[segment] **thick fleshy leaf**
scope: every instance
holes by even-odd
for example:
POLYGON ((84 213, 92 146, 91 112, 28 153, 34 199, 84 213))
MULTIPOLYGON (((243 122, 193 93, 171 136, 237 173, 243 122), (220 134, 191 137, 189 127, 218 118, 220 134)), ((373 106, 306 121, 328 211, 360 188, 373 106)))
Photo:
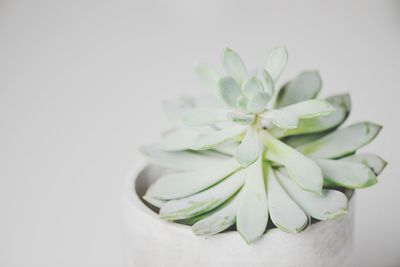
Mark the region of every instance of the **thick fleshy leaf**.
POLYGON ((163 136, 162 143, 162 149, 169 151, 177 151, 190 149, 190 148, 198 137, 200 135, 208 133, 215 132, 215 130, 208 126, 203 126, 205 127, 200 127, 180 128, 173 130, 167 133, 163 136))
POLYGON ((214 165, 204 169, 196 171, 172 174, 166 175, 160 178, 152 185, 151 185, 146 194, 148 196, 164 200, 168 200, 182 198, 195 194, 217 183, 237 170, 241 167, 239 163, 233 157, 218 165, 214 165))
POLYGON ((236 158, 241 165, 243 166, 247 166, 256 161, 260 154, 261 148, 261 146, 259 136, 257 130, 253 127, 248 127, 248 128, 245 135, 236 152, 236 158))
POLYGON ((232 121, 233 122, 238 123, 244 125, 248 125, 253 123, 255 119, 255 115, 253 114, 246 114, 234 112, 231 112, 227 114, 228 119, 232 121))
POLYGON ((198 215, 190 218, 179 220, 174 221, 177 223, 191 226, 197 222, 204 219, 205 218, 209 216, 214 212, 219 209, 223 207, 223 205, 221 205, 215 209, 198 215))
POLYGON ((263 174, 262 157, 260 156, 256 162, 247 169, 247 179, 244 186, 241 191, 241 197, 237 214, 236 226, 238 231, 247 243, 252 243, 262 236, 266 228, 268 221, 268 209, 265 180, 263 174))
POLYGON ((350 113, 351 109, 351 99, 349 94, 341 94, 337 95, 331 96, 325 99, 330 103, 335 106, 340 106, 344 108, 346 112, 346 118, 349 113, 350 113))
MULTIPOLYGON (((303 145, 314 141, 328 134, 329 133, 323 132, 315 132, 317 133, 305 134, 289 136, 283 139, 284 142, 288 145, 294 148, 296 148, 303 145)), ((273 132, 272 129, 269 129, 269 132, 278 138, 281 136, 280 132, 276 131, 275 132, 275 127, 273 132)), ((285 136, 284 133, 283 136, 285 136)))
POLYGON ((233 174, 222 181, 206 190, 189 197, 169 201, 162 205, 159 213, 161 218, 169 220, 180 220, 190 218, 209 211, 221 205, 238 191, 242 186, 246 178, 244 170, 242 170, 233 174))
POLYGON ((278 46, 273 49, 269 55, 267 62, 265 66, 265 69, 269 74, 274 81, 275 81, 279 78, 285 67, 287 63, 288 59, 288 55, 286 47, 282 46, 278 46))
POLYGON ((265 112, 261 114, 260 113, 261 119, 262 118, 273 123, 276 127, 283 129, 295 129, 297 126, 299 121, 297 116, 292 112, 291 111, 279 110, 269 110, 265 112))
POLYGON ((201 126, 208 125, 228 120, 228 116, 227 116, 230 111, 228 110, 212 108, 207 108, 201 107, 203 108, 195 108, 188 110, 184 112, 182 117, 183 123, 187 126, 201 126))
POLYGON ((319 220, 328 220, 336 218, 345 214, 347 214, 347 210, 348 202, 346 195, 340 191, 323 189, 321 194, 316 194, 302 190, 281 171, 276 172, 278 180, 279 180, 289 194, 306 213, 310 215, 310 216, 319 220))
POLYGON ((275 138, 265 131, 261 131, 260 134, 261 140, 268 148, 268 154, 274 154, 275 158, 279 159, 279 162, 285 166, 290 176, 302 189, 316 193, 321 193, 323 182, 323 176, 321 170, 317 164, 313 161, 289 146, 279 140, 275 138))
POLYGON ((248 74, 246 68, 243 63, 239 55, 231 49, 226 47, 223 51, 222 58, 222 64, 224 68, 228 75, 233 77, 234 79, 240 83, 246 79, 247 79, 248 74))
POLYGON ((222 162, 228 158, 220 153, 211 153, 208 151, 200 152, 187 150, 183 151, 166 151, 161 148, 160 145, 150 145, 139 148, 140 150, 148 159, 151 163, 174 170, 179 171, 186 171, 197 170, 202 168, 206 168, 214 164, 219 164, 219 162, 222 162))
POLYGON ((209 236, 216 234, 225 230, 231 226, 236 223, 236 215, 239 204, 240 196, 240 192, 234 196, 232 200, 231 200, 218 210, 210 215, 197 222, 192 226, 192 230, 194 234, 198 235, 202 235, 209 236))
POLYGON ((289 141, 294 144, 297 143, 296 147, 297 146, 314 141, 317 138, 327 134, 327 132, 320 134, 322 132, 329 130, 338 126, 345 120, 346 116, 346 112, 344 108, 340 106, 336 106, 334 111, 330 114, 326 116, 321 117, 317 117, 309 119, 300 119, 296 128, 292 129, 283 129, 276 127, 270 128, 268 131, 276 137, 280 138, 288 136, 292 136, 289 141), (294 135, 303 135, 301 136, 293 136, 294 135), (318 134, 311 134, 316 133, 318 134))
POLYGON ((228 106, 236 108, 236 104, 238 100, 238 98, 242 95, 241 92, 240 86, 233 78, 228 76, 229 77, 224 77, 219 80, 218 85, 218 90, 220 95, 222 99, 228 106))
MULTIPOLYGON (((229 117, 231 116, 228 112, 227 116, 227 120, 222 122, 218 122, 212 125, 216 130, 221 130, 229 128, 236 126, 237 126, 237 123, 232 121, 232 118, 229 117)), ((244 123, 243 124, 244 126, 244 123)))
POLYGON ((331 113, 335 110, 334 108, 328 101, 316 99, 311 99, 313 100, 308 100, 298 103, 287 106, 281 109, 282 110, 289 111, 293 113, 299 118, 304 119, 308 119, 316 117, 329 115, 331 113))
POLYGON ((335 158, 347 155, 352 153, 363 146, 367 144, 374 139, 381 129, 382 127, 376 124, 368 122, 363 122, 354 124, 346 128, 338 130, 311 143, 303 145, 297 148, 299 151, 305 154, 313 157, 324 158, 335 158))
POLYGON ((315 159, 315 161, 320 167, 323 173, 324 177, 324 186, 339 186, 349 188, 363 188, 368 187, 377 183, 376 175, 374 173, 369 167, 365 165, 360 163, 341 160, 315 159))
POLYGON ((261 82, 263 86, 264 91, 272 98, 273 94, 274 96, 275 86, 274 81, 268 72, 264 69, 264 70, 259 71, 258 75, 261 82))
POLYGON ((243 84, 242 89, 243 94, 249 98, 250 98, 256 94, 257 93, 264 92, 263 86, 256 76, 252 76, 243 84))
POLYGON ((208 88, 215 90, 217 89, 217 84, 220 77, 218 73, 215 68, 209 65, 205 64, 198 64, 195 68, 195 72, 202 83, 202 84, 208 88))
POLYGON ((214 150, 220 153, 227 155, 234 156, 238 147, 240 143, 239 143, 235 141, 232 141, 228 142, 222 143, 213 147, 213 151, 214 150))
POLYGON ((347 161, 361 163, 369 167, 376 174, 374 175, 379 175, 383 170, 386 167, 387 163, 386 161, 377 155, 369 153, 358 153, 360 154, 356 154, 340 159, 340 161, 347 161))
POLYGON ((293 129, 285 130, 277 128, 277 127, 269 129, 270 133, 277 137, 281 138, 287 136, 293 136, 290 139, 286 140, 291 146, 297 147, 297 146, 311 142, 323 136, 328 134, 330 130, 340 126, 347 118, 350 112, 351 108, 351 102, 349 94, 342 94, 329 97, 326 100, 334 107, 335 111, 326 116, 322 117, 318 117, 309 119, 300 119, 297 128, 293 129), (308 135, 312 133, 318 133, 316 134, 308 135), (292 135, 303 135, 301 136, 294 136, 292 135))
POLYGON ((275 106, 277 108, 284 107, 293 104, 301 102, 307 100, 315 98, 318 94, 322 86, 322 82, 319 73, 315 71, 308 71, 300 74, 293 80, 285 84, 279 91, 276 99, 275 106))
POLYGON ((272 168, 269 168, 268 177, 268 182, 267 191, 269 211, 270 216, 275 226, 283 231, 291 233, 296 233, 300 232, 307 227, 310 221, 308 216, 296 203, 288 194, 277 179, 272 168))
POLYGON ((202 134, 198 136, 197 137, 193 143, 193 144, 190 149, 197 150, 203 150, 212 148, 217 145, 222 143, 233 139, 236 137, 240 136, 246 129, 246 127, 242 126, 234 126, 232 127, 209 133, 202 134))
POLYGON ((242 95, 240 96, 239 97, 236 102, 236 106, 243 112, 246 113, 248 113, 247 107, 248 103, 248 98, 242 95))
POLYGON ((259 113, 263 111, 267 108, 268 103, 270 100, 270 96, 267 94, 263 92, 258 92, 260 93, 255 93, 249 100, 247 104, 247 110, 253 113, 259 113))

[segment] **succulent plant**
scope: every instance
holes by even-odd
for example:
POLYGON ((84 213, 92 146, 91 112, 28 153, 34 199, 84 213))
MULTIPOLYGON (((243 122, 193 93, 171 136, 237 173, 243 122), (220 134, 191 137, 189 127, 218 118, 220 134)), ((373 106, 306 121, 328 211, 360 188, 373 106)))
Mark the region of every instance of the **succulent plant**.
POLYGON ((346 94, 316 100, 322 86, 320 75, 315 71, 305 71, 276 91, 276 83, 287 63, 288 55, 285 47, 279 46, 272 50, 264 67, 260 70, 249 73, 238 54, 227 47, 222 51, 222 65, 227 75, 221 76, 211 65, 199 64, 195 70, 201 81, 217 97, 211 98, 197 98, 165 103, 165 111, 176 127, 164 135, 161 144, 147 146, 140 149, 151 162, 175 171, 158 179, 148 190, 143 198, 151 204, 159 208, 159 216, 164 219, 192 225, 193 232, 198 235, 214 235, 236 225, 236 229, 249 244, 262 236, 269 220, 280 230, 291 233, 302 232, 310 223, 312 218, 319 220, 331 220, 347 213, 348 201, 343 189, 348 188, 352 189, 369 187, 377 182, 377 175, 384 169, 386 162, 377 155, 355 152, 374 139, 381 129, 379 125, 368 122, 357 123, 338 129, 347 118, 351 109, 350 96, 346 94))

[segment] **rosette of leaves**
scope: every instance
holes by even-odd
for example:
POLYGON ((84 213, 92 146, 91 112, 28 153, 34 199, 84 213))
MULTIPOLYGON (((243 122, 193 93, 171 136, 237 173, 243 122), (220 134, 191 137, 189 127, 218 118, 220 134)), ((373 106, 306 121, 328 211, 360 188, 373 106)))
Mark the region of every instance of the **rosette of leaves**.
POLYGON ((151 162, 176 171, 158 179, 146 192, 144 199, 159 209, 159 216, 164 219, 192 225, 193 232, 198 235, 213 235, 235 225, 237 230, 248 243, 255 241, 265 232, 269 219, 278 228, 285 232, 296 233, 305 229, 310 223, 312 218, 319 220, 330 220, 347 213, 348 199, 341 188, 364 188, 376 184, 378 175, 386 165, 385 161, 375 154, 355 153, 358 149, 372 141, 380 131, 381 126, 366 121, 339 128, 348 116, 351 108, 350 97, 346 94, 329 97, 325 99, 317 99, 322 83, 318 71, 303 72, 277 90, 275 85, 286 65, 288 57, 286 47, 279 46, 272 50, 265 65, 261 70, 249 72, 238 55, 229 48, 223 49, 222 64, 226 74, 222 75, 209 65, 201 64, 196 67, 196 72, 203 84, 209 88, 216 97, 213 101, 207 98, 189 99, 175 103, 166 103, 165 108, 169 116, 175 123, 175 128, 164 135, 161 144, 143 147, 142 151, 151 162))

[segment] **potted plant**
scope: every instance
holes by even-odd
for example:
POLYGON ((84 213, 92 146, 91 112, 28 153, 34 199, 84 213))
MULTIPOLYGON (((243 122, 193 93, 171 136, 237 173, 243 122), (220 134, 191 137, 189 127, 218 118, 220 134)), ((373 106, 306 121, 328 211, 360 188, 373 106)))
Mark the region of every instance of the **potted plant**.
POLYGON ((351 266, 352 233, 353 229, 352 206, 354 199, 354 189, 373 186, 387 163, 375 154, 355 152, 375 138, 381 129, 379 125, 368 122, 356 123, 346 127, 339 127, 347 119, 351 108, 350 97, 347 93, 322 99, 317 98, 322 86, 320 75, 315 71, 305 71, 276 91, 277 81, 286 65, 288 57, 286 47, 280 46, 272 50, 264 67, 260 70, 249 73, 238 54, 228 48, 223 49, 222 64, 226 74, 221 75, 213 67, 203 64, 198 65, 195 70, 203 84, 210 89, 215 98, 188 98, 165 103, 165 109, 176 128, 164 134, 160 144, 140 148, 151 164, 137 168, 135 173, 129 180, 129 189, 125 197, 125 209, 129 258, 133 266, 351 266))

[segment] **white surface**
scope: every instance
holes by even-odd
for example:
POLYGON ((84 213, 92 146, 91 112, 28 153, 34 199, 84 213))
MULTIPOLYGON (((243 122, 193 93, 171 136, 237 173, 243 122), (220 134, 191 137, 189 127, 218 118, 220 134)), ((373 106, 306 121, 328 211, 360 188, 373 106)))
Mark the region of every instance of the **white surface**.
POLYGON ((122 266, 122 245, 120 197, 123 180, 130 171, 137 157, 136 146, 154 142, 168 125, 162 114, 160 103, 162 99, 201 92, 202 88, 195 78, 192 68, 196 60, 217 63, 222 46, 228 45, 238 51, 250 66, 262 64, 270 47, 283 42, 289 49, 289 65, 282 79, 288 79, 305 69, 319 69, 324 81, 324 95, 349 91, 352 95, 354 108, 349 121, 372 120, 385 126, 378 139, 363 151, 377 152, 391 163, 380 178, 380 182, 372 188, 358 191, 356 212, 356 250, 357 266, 395 267, 400 265, 400 216, 398 210, 400 183, 398 157, 400 129, 398 121, 400 71, 400 3, 396 1, 294 1, 290 3, 286 1, 178 1, 34 1, 2 0, 0 6, 0 266, 122 266))
MULTIPOLYGON (((227 232, 210 237, 199 237, 192 234, 190 227, 158 220, 157 215, 144 205, 136 193, 143 194, 154 180, 161 175, 165 174, 165 170, 151 166, 141 172, 141 168, 136 169, 128 181, 123 195, 124 225, 126 241, 126 267, 152 267, 156 266, 193 267, 219 267, 223 266, 238 267, 248 266, 255 267, 275 266, 296 267, 352 267, 353 233, 354 214, 342 217, 336 220, 319 222, 308 227, 304 232, 297 234, 290 234, 276 229, 271 229, 260 239, 249 247, 237 231, 227 232)), ((349 212, 353 210, 354 199, 350 199, 349 212)))

